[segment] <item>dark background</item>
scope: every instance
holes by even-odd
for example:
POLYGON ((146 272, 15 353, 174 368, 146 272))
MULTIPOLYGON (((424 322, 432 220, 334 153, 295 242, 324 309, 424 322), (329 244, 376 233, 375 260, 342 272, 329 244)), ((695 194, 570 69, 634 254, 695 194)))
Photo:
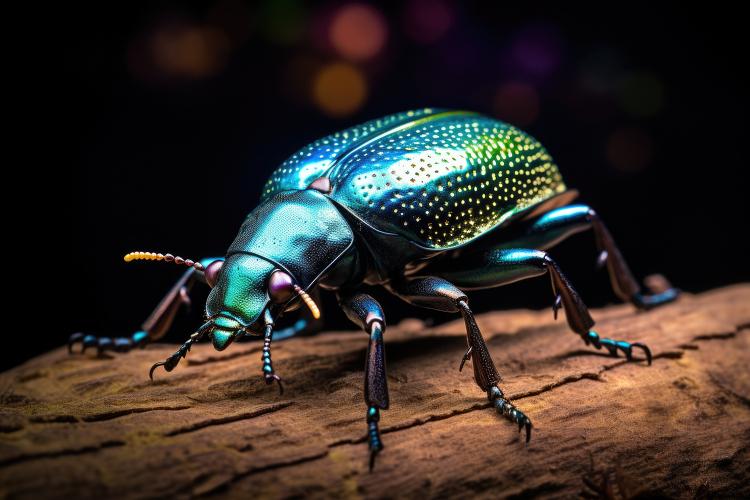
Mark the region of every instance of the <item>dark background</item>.
MULTIPOLYGON (((718 4, 691 7, 675 2, 660 5, 632 2, 570 5, 566 2, 372 2, 364 20, 387 29, 383 48, 368 58, 330 41, 331 28, 350 2, 326 3, 275 0, 264 2, 150 2, 145 5, 103 3, 96 7, 63 3, 46 6, 8 21, 14 58, 7 68, 14 90, 5 97, 20 113, 10 115, 10 149, 22 152, 6 162, 6 171, 22 174, 17 182, 6 178, 7 226, 14 235, 5 245, 12 283, 7 310, 3 370, 64 343, 72 332, 125 336, 135 331, 182 271, 176 266, 150 262, 124 263, 121 256, 135 250, 171 253, 194 259, 223 255, 244 218, 257 203, 263 183, 275 167, 308 142, 363 121, 422 106, 476 110, 516 124, 540 140, 556 160, 569 187, 580 189, 580 200, 600 212, 638 279, 659 271, 681 288, 693 293, 750 279, 744 240, 747 224, 747 46, 741 17, 718 4), (361 103, 344 104, 352 86, 329 89, 333 105, 314 98, 315 79, 336 64, 367 86, 361 103)), ((551 251, 590 307, 617 302, 605 272, 594 272, 596 251, 592 235, 584 232, 551 251)), ((549 307, 553 298, 546 278, 470 294, 474 309, 549 307)), ((411 315, 443 322, 454 317, 402 305, 382 289, 372 289, 392 324, 411 315)), ((181 314, 165 340, 180 344, 199 326, 206 291, 196 289, 191 315, 181 314)), ((328 329, 354 329, 327 294, 321 307, 328 329)))

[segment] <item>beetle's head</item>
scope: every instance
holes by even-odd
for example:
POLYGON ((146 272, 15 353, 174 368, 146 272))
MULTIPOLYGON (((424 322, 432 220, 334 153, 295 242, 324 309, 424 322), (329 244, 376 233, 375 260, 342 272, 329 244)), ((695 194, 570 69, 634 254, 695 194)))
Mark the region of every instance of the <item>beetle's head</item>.
POLYGON ((260 335, 282 312, 298 308, 305 299, 305 291, 312 288, 353 244, 353 234, 346 221, 327 198, 315 190, 282 192, 262 204, 246 218, 237 237, 230 247, 225 261, 217 261, 206 267, 206 281, 213 287, 205 306, 213 343, 216 350, 222 350, 242 335, 260 335))

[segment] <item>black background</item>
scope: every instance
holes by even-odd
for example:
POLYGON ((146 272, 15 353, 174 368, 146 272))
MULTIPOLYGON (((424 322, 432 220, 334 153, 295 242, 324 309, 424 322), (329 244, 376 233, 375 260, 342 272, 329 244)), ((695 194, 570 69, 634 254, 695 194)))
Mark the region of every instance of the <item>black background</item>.
MULTIPOLYGON (((544 144, 556 160, 568 185, 581 191, 580 201, 598 209, 638 279, 658 271, 689 293, 750 279, 745 233, 747 226, 747 45, 742 18, 719 5, 688 7, 684 4, 610 3, 572 6, 569 2, 511 2, 481 1, 452 3, 455 21, 443 40, 429 46, 412 42, 400 25, 401 3, 378 3, 391 29, 384 54, 377 62, 359 65, 368 76, 369 94, 362 108, 344 118, 333 118, 289 95, 285 85, 287 67, 302 54, 324 64, 338 57, 312 47, 306 35, 291 44, 277 44, 264 35, 258 4, 247 3, 253 24, 248 41, 232 49, 225 67, 211 78, 147 83, 135 77, 127 62, 134 41, 170 14, 198 25, 205 24, 211 5, 176 1, 145 4, 102 2, 96 7, 57 3, 8 20, 13 58, 6 60, 7 80, 15 85, 5 98, 17 111, 8 116, 10 151, 18 151, 6 160, 6 257, 11 297, 6 303, 3 370, 64 343, 72 332, 125 336, 135 331, 182 271, 162 263, 124 263, 121 256, 135 250, 167 252, 194 259, 224 254, 246 214, 256 206, 263 184, 274 168, 307 142, 352 125, 399 111, 427 106, 468 109, 498 116, 492 104, 496 89, 519 76, 497 66, 498 58, 523 28, 538 22, 555 28, 564 42, 562 63, 539 85, 541 114, 526 130, 544 144), (599 46, 615 52, 625 72, 645 71, 657 76, 664 87, 664 103, 658 113, 648 117, 630 116, 611 95, 590 100, 580 83, 580 67, 599 46), (644 168, 626 174, 608 163, 605 144, 612 133, 625 126, 643 129, 653 144, 653 158, 644 168), (580 101, 604 110, 598 120, 587 119, 577 107, 580 101)), ((591 233, 574 236, 551 252, 588 304, 594 307, 616 302, 605 272, 594 272, 596 251, 591 233)), ((547 278, 469 294, 475 310, 550 307, 552 298, 547 278)), ((382 289, 371 289, 392 324, 412 315, 441 322, 454 318, 401 304, 382 289)), ((196 290, 192 313, 179 315, 165 341, 182 343, 200 322, 205 291, 196 290)), ((327 294, 321 307, 328 328, 354 329, 327 294)), ((308 20, 321 6, 310 2, 301 4, 308 20)))

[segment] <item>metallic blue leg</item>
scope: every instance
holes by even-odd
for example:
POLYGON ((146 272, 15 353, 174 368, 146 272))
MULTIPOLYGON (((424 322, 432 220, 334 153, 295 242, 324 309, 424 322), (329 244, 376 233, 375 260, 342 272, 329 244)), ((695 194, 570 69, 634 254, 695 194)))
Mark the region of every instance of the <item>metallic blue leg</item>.
MULTIPOLYGON (((607 339, 600 339, 598 335, 590 330, 595 324, 585 304, 557 264, 546 252, 528 249, 495 249, 478 256, 467 256, 459 261, 454 261, 444 268, 434 266, 429 269, 465 289, 478 288, 486 288, 503 285, 527 278, 550 273, 555 301, 552 309, 557 319, 557 310, 562 306, 565 310, 568 323, 572 330, 582 336, 587 345, 592 344, 597 348, 606 347, 612 355, 616 355, 618 350, 622 351, 628 359, 632 360, 632 347, 638 347, 644 350, 650 365, 651 355, 647 345, 640 343, 631 344, 607 339)), ((470 348, 464 357, 462 364, 474 354, 470 348)))
POLYGON ((599 253, 597 260, 597 267, 607 266, 613 289, 618 296, 624 301, 632 303, 641 309, 648 309, 674 300, 679 294, 681 290, 671 287, 648 295, 642 294, 640 288, 609 231, 597 213, 586 205, 572 205, 552 211, 524 224, 513 239, 494 246, 493 249, 530 248, 545 250, 550 248, 572 235, 591 228, 594 233, 599 253))
POLYGON ((370 453, 369 467, 372 472, 376 455, 384 448, 380 436, 378 425, 380 418, 379 409, 389 409, 389 398, 386 374, 385 354, 383 342, 383 333, 386 325, 383 312, 379 304, 370 296, 362 293, 342 292, 338 297, 340 306, 348 317, 370 335, 370 341, 366 358, 364 394, 367 405, 368 445, 370 453))

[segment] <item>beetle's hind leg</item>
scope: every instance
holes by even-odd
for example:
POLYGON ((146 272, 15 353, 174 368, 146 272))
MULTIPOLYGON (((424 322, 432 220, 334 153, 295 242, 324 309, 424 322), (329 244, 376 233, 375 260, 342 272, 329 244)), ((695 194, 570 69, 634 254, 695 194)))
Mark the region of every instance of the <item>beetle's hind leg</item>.
MULTIPOLYGON (((648 309, 674 300, 679 294, 680 290, 672 287, 665 279, 662 286, 651 290, 652 294, 643 294, 639 285, 624 259, 611 234, 597 213, 591 208, 585 205, 571 205, 547 213, 520 226, 518 236, 510 241, 495 246, 494 249, 529 248, 540 250, 547 250, 573 234, 592 228, 599 252, 597 267, 607 266, 613 289, 618 296, 624 301, 632 303, 641 309, 648 309)), ((648 282, 647 287, 652 288, 648 282)))
POLYGON ((461 312, 465 322, 467 335, 468 349, 461 362, 459 372, 463 367, 465 362, 471 358, 473 366, 475 381, 482 390, 486 391, 489 399, 496 407, 497 411, 519 424, 519 431, 526 427, 526 441, 529 441, 532 424, 529 418, 520 411, 509 401, 504 396, 498 385, 501 380, 475 319, 468 305, 468 299, 464 293, 454 285, 439 277, 418 277, 395 280, 387 287, 390 291, 408 303, 419 306, 446 312, 461 312))
POLYGON ((378 423, 380 419, 380 409, 389 409, 389 398, 385 367, 385 353, 383 343, 383 333, 386 325, 383 312, 380 306, 371 296, 361 293, 343 293, 338 295, 339 304, 350 320, 362 328, 370 337, 366 361, 365 374, 364 396, 368 407, 366 420, 368 428, 367 436, 370 453, 370 470, 372 471, 376 455, 383 449, 378 423))
POLYGON ((651 354, 647 346, 641 343, 630 344, 626 342, 600 338, 598 334, 590 330, 594 323, 586 306, 558 265, 546 252, 530 249, 515 248, 517 249, 492 250, 476 256, 466 256, 460 260, 456 259, 443 267, 435 267, 430 270, 464 289, 479 289, 500 286, 524 279, 550 273, 555 300, 555 307, 564 307, 568 324, 573 331, 581 336, 587 345, 592 344, 598 349, 604 347, 615 357, 620 350, 629 360, 632 360, 632 347, 642 348, 650 365, 651 354))

